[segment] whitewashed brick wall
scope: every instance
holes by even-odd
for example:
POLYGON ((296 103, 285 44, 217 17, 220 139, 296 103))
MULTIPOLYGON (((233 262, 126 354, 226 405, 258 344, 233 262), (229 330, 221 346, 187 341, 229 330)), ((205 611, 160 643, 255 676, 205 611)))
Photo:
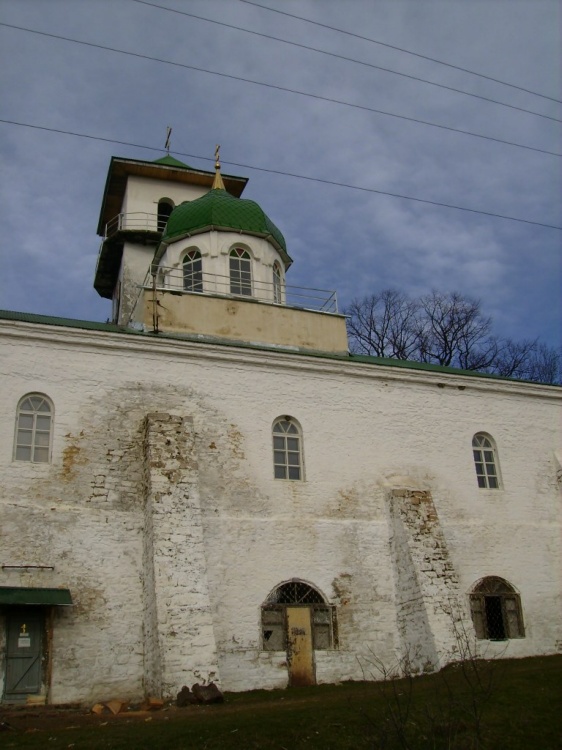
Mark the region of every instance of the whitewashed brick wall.
MULTIPOLYGON (((54 571, 0 569, 0 586, 68 586, 76 606, 57 613, 54 627, 52 702, 141 696, 146 689, 171 693, 191 680, 217 678, 223 688, 238 690, 286 685, 287 673, 283 654, 261 652, 260 605, 279 582, 298 577, 315 585, 337 609, 340 650, 316 652, 316 671, 319 682, 369 677, 373 654, 390 665, 403 655, 406 647, 397 612, 408 578, 398 576, 389 499, 394 491, 430 493, 436 518, 431 534, 442 547, 447 574, 436 593, 443 598, 453 588, 465 607, 470 586, 485 575, 503 576, 520 592, 527 637, 508 642, 507 657, 551 653, 561 646, 560 495, 554 451, 560 449, 560 389, 539 386, 180 341, 137 335, 121 335, 3 322, 1 339, 3 384, 0 400, 0 465, 2 473, 0 543, 2 563, 54 565, 54 571), (26 392, 45 392, 55 405, 53 458, 49 466, 12 461, 16 403, 26 392), (294 416, 303 427, 305 482, 287 482, 273 479, 271 429, 275 417, 287 414, 294 416), (503 479, 502 490, 478 490, 470 443, 476 431, 490 432, 497 444, 503 479)), ((450 644, 445 621, 429 613, 428 625, 436 654, 445 653, 450 644)))

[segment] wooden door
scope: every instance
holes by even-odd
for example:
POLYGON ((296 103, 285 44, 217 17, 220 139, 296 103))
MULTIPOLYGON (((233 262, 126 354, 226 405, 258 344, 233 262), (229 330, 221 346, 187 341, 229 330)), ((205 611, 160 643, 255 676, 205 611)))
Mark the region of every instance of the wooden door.
POLYGON ((286 607, 287 625, 287 655, 289 671, 289 686, 295 686, 315 685, 315 677, 313 657, 311 610, 307 607, 286 607))
POLYGON ((40 692, 42 680, 42 645, 44 626, 44 617, 43 612, 34 608, 28 608, 10 611, 7 617, 7 647, 5 697, 12 700, 22 699, 29 694, 36 694, 40 692))

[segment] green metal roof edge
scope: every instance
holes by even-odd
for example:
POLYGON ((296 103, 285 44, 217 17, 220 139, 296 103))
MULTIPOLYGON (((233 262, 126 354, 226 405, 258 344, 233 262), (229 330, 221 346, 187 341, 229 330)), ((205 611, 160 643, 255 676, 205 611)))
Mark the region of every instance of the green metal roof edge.
POLYGON ((38 588, 16 587, 0 587, 0 605, 58 605, 67 606, 73 604, 69 588, 38 588))
POLYGON ((427 363, 348 353, 343 354, 298 348, 272 345, 270 346, 208 336, 167 332, 158 333, 138 330, 110 323, 104 323, 12 311, 0 310, 0 319, 36 324, 49 325, 102 332, 139 336, 147 338, 173 340, 223 346, 233 348, 240 348, 333 360, 344 362, 439 373, 458 376, 549 387, 562 389, 562 385, 517 379, 499 375, 427 363))
POLYGON ((111 323, 102 323, 100 322, 66 318, 32 313, 27 313, 12 311, 0 310, 0 319, 29 323, 49 325, 117 333, 128 333, 137 334, 141 332, 111 323))

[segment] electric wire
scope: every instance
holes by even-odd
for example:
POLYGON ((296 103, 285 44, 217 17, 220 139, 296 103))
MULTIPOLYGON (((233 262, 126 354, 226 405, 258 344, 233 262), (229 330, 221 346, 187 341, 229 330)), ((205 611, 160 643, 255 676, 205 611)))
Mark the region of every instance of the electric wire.
POLYGON ((476 138, 552 156, 561 157, 562 154, 544 149, 477 133, 386 111, 315 94, 229 74, 196 66, 155 57, 140 53, 132 52, 96 43, 89 42, 28 28, 0 22, 0 26, 93 48, 99 49, 176 67, 187 69, 280 91, 360 110, 382 115, 476 138))
POLYGON ((239 2, 258 7, 265 10, 309 23, 330 30, 365 41, 382 46, 438 64, 476 76, 493 82, 511 88, 558 103, 562 103, 562 100, 501 80, 491 76, 484 74, 444 61, 394 45, 370 38, 316 21, 290 13, 262 5, 252 0, 239 0, 239 2))
POLYGON ((562 119, 514 105, 481 95, 405 73, 322 49, 299 43, 268 34, 252 30, 185 11, 166 7, 146 0, 130 0, 130 1, 157 9, 196 19, 252 35, 279 42, 288 45, 345 61, 405 78, 466 96, 481 100, 514 110, 556 122, 562 123, 562 119))
MULTIPOLYGON (((223 161, 221 163, 249 170, 293 178, 348 189, 387 196, 400 199, 496 218, 562 231, 562 226, 555 225, 497 213, 460 206, 402 194, 315 177, 279 170, 230 161, 223 161)), ((163 149, 137 143, 70 131, 0 118, 0 123, 93 140, 138 148, 161 153, 163 149)), ((214 163, 215 159, 179 151, 174 151, 175 155, 214 163)))

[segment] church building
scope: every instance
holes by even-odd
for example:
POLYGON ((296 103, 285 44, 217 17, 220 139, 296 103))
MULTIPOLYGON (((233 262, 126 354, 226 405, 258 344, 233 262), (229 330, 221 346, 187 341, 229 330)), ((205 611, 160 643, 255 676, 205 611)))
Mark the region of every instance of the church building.
MULTIPOLYGON (((345 316, 338 310, 336 293, 290 286, 291 257, 284 236, 258 203, 241 197, 248 180, 221 173, 218 155, 215 171, 196 170, 168 155, 155 161, 113 157, 109 167, 98 228, 102 241, 93 285, 112 304, 111 322, 104 323, 0 311, 2 370, 0 449, 0 697, 4 702, 87 703, 114 698, 174 697, 184 684, 216 682, 226 692, 378 678, 376 664, 431 672, 467 653, 511 657, 551 654, 562 649, 561 580, 562 388, 424 364, 354 355, 348 351, 345 316)), ((274 201, 264 195, 263 205, 274 214, 274 201)))

